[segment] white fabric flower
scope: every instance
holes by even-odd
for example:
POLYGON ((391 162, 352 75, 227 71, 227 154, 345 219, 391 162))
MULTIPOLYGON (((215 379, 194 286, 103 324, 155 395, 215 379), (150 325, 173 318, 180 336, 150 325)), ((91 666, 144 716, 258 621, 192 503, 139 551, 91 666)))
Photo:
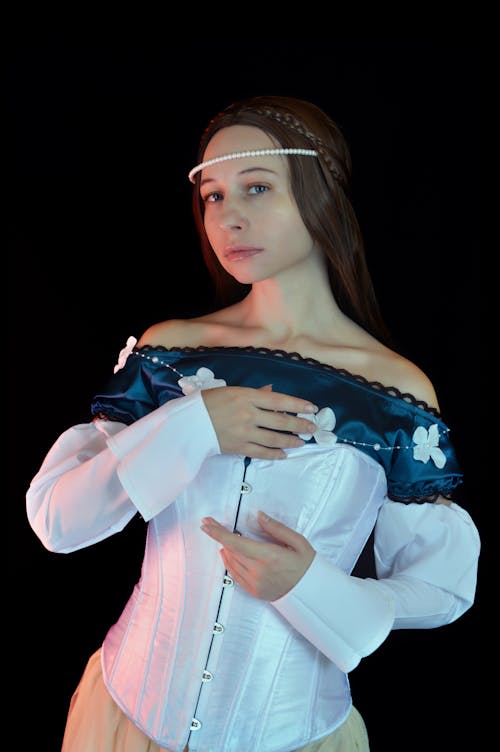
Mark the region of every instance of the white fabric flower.
POLYGON ((416 445, 413 449, 413 455, 414 459, 425 463, 431 458, 436 466, 440 469, 446 464, 446 457, 442 450, 438 448, 439 440, 439 428, 437 424, 432 424, 428 431, 422 426, 417 427, 412 438, 416 445))
POLYGON ((213 371, 205 367, 200 367, 195 375, 182 377, 177 381, 184 395, 188 395, 197 390, 206 389, 210 389, 227 385, 225 380, 215 378, 213 371))
POLYGON ((317 444, 327 444, 331 445, 336 443, 338 437, 333 431, 336 424, 336 417, 334 411, 329 407, 325 407, 315 414, 298 414, 298 417, 305 418, 314 423, 317 427, 314 433, 302 433, 298 436, 307 442, 313 436, 317 444))
POLYGON ((120 351, 118 359, 118 363, 114 367, 114 373, 116 373, 125 366, 127 360, 137 342, 137 338, 130 336, 126 342, 126 346, 120 351))

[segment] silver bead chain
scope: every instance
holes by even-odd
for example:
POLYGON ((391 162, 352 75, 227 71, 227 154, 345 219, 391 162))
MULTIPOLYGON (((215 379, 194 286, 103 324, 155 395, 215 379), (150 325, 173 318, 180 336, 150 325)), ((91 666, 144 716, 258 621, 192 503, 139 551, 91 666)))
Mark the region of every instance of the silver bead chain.
MULTIPOLYGON (((413 448, 413 445, 402 445, 382 446, 379 442, 373 443, 365 442, 347 439, 337 435, 337 437, 341 442, 350 444, 354 446, 368 447, 376 451, 407 450, 413 448)), ((150 361, 155 364, 158 364, 171 370, 181 378, 185 375, 183 374, 172 366, 161 361, 158 356, 151 356, 141 352, 134 351, 132 354, 150 361)), ((445 435, 449 432, 450 428, 445 428, 445 431, 438 433, 440 437, 445 435)))

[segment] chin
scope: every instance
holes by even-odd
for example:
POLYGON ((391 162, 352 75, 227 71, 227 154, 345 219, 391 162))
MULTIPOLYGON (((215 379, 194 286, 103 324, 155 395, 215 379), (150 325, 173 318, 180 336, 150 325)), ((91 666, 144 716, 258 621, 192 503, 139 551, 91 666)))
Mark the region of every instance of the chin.
POLYGON ((240 265, 236 264, 232 265, 224 266, 226 272, 231 276, 239 283, 245 285, 250 285, 270 278, 272 275, 269 271, 265 272, 262 270, 253 269, 248 265, 240 265))
POLYGON ((245 285, 250 285, 256 282, 260 281, 261 277, 253 273, 248 270, 230 268, 224 267, 226 272, 235 280, 239 283, 245 285))
POLYGON ((262 281, 269 278, 267 275, 259 275, 241 274, 235 275, 237 274, 232 274, 233 278, 239 283, 243 285, 252 285, 262 281))

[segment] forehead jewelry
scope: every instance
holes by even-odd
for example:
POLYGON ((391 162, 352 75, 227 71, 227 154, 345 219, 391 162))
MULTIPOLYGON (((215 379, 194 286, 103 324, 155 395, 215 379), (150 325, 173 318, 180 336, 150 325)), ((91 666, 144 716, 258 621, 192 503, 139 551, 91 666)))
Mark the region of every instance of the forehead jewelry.
POLYGON ((276 148, 272 149, 267 149, 251 150, 231 153, 210 159, 199 164, 192 168, 188 175, 189 180, 194 183, 194 176, 203 169, 214 164, 233 159, 257 156, 280 155, 291 155, 312 156, 317 157, 318 153, 316 150, 300 148, 276 148))

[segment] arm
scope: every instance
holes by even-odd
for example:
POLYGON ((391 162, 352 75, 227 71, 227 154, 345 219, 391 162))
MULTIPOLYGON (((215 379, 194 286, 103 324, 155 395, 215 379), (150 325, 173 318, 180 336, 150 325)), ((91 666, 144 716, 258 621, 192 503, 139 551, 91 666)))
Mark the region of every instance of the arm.
POLYGON ((341 568, 316 552, 304 536, 261 511, 257 520, 271 542, 262 542, 230 532, 212 518, 203 518, 201 529, 208 535, 223 545, 220 553, 227 570, 237 583, 255 597, 269 601, 296 630, 344 671, 350 671, 358 664, 361 658, 376 649, 389 633, 394 622, 395 606, 393 596, 377 589, 376 583, 347 575, 341 568))
POLYGON ((480 546, 479 534, 469 514, 457 504, 404 504, 397 502, 389 502, 381 509, 375 530, 375 557, 378 587, 394 597, 396 606, 394 629, 411 628, 432 628, 453 622, 469 609, 474 602, 480 546))
POLYGON ((357 666, 362 658, 373 652, 386 638, 393 627, 396 605, 393 593, 379 589, 377 582, 348 575, 338 566, 316 552, 313 561, 303 576, 289 592, 271 603, 290 624, 343 671, 350 672, 357 666))
POLYGON ((362 658, 374 651, 394 628, 428 628, 443 625, 455 620, 471 606, 474 601, 479 551, 479 538, 477 530, 469 515, 457 505, 431 504, 402 504, 388 501, 380 512, 375 531, 375 550, 378 579, 362 579, 345 574, 341 569, 317 553, 310 567, 292 589, 272 603, 291 624, 343 670, 347 672, 355 668, 362 658))
MULTIPOLYGON (((205 459, 221 452, 270 457, 284 455, 283 448, 304 443, 289 431, 305 431, 311 425, 308 420, 284 414, 280 411, 302 411, 314 408, 306 400, 263 389, 218 387, 206 390, 197 389, 186 396, 173 398, 139 418, 127 427, 123 422, 98 420, 91 424, 75 426, 61 435, 48 454, 27 493, 27 511, 30 524, 48 550, 66 553, 95 543, 122 529, 138 511, 147 522, 169 505, 198 473, 205 459)), ((145 400, 143 391, 135 386, 127 392, 124 414, 133 413, 135 394, 145 400)))
POLYGON ((74 426, 62 434, 50 450, 27 492, 27 514, 31 526, 46 548, 55 552, 67 553, 93 544, 121 530, 138 511, 147 521, 167 507, 193 478, 206 458, 220 452, 217 438, 200 393, 198 391, 188 396, 171 400, 129 426, 117 422, 98 420, 93 423, 74 426))

